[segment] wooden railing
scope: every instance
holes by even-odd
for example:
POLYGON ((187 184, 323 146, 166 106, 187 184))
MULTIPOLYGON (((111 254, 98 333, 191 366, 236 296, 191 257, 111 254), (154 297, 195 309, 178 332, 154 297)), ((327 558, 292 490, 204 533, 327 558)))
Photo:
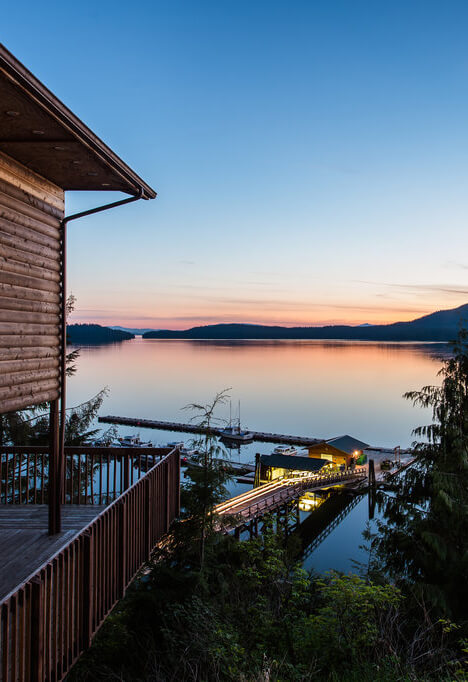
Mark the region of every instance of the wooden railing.
MULTIPOLYGON (((65 478, 62 502, 66 504, 107 504, 113 501, 156 463, 166 449, 156 448, 101 448, 70 446, 65 448, 65 478)), ((32 446, 26 447, 12 446, 0 449, 0 504, 45 504, 48 498, 48 472, 49 456, 47 447, 32 446)))
POLYGON ((180 473, 179 452, 165 449, 165 456, 145 473, 113 502, 67 545, 53 556, 22 584, 6 597, 0 605, 0 682, 57 682, 62 680, 79 654, 89 646, 94 635, 111 609, 124 594, 129 584, 150 556, 152 550, 179 512, 179 491, 180 473))

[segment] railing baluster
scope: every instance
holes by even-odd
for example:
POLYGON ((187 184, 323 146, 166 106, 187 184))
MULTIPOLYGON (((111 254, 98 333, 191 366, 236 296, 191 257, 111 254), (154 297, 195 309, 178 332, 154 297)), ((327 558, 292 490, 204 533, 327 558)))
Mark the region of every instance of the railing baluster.
POLYGON ((30 639, 30 676, 31 682, 43 682, 44 678, 44 637, 43 622, 44 600, 44 586, 40 577, 32 578, 31 585, 31 610, 30 639))
POLYGON ((13 454, 13 486, 12 484, 13 493, 12 491, 13 497, 13 501, 15 504, 16 500, 16 482, 18 477, 17 473, 16 462, 16 454, 13 454))
POLYGON ((117 477, 116 476, 117 472, 116 465, 116 459, 114 456, 113 461, 113 488, 112 501, 116 499, 117 477))
POLYGON ((95 600, 94 581, 94 557, 93 536, 90 531, 85 531, 83 538, 83 592, 82 596, 83 612, 81 640, 81 648, 85 649, 90 646, 93 630, 94 598, 95 600))
POLYGON ((94 469, 95 471, 94 464, 94 457, 95 457, 94 453, 92 454, 91 455, 91 504, 94 504, 94 469))
POLYGON ((42 452, 41 457, 41 503, 44 504, 45 500, 45 471, 46 467, 45 464, 46 454, 42 452))
POLYGON ((30 463, 30 455, 28 452, 27 457, 27 473, 26 477, 25 496, 25 503, 27 504, 29 503, 30 487, 29 481, 30 463))
POLYGON ((99 503, 101 506, 102 502, 102 453, 100 453, 99 456, 99 503))
POLYGON ((88 487, 89 475, 88 471, 89 453, 85 453, 84 458, 85 456, 85 478, 84 499, 84 504, 86 505, 88 501, 88 487))
POLYGON ((106 500, 108 504, 110 500, 109 496, 110 480, 110 456, 111 455, 107 454, 106 479, 106 500))
POLYGON ((81 502, 82 489, 81 478, 82 480, 81 471, 81 456, 79 453, 77 456, 78 463, 77 468, 77 484, 78 488, 77 493, 77 504, 79 505, 81 502))
POLYGON ((70 503, 74 505, 74 478, 75 480, 74 471, 74 456, 71 452, 70 455, 70 503))

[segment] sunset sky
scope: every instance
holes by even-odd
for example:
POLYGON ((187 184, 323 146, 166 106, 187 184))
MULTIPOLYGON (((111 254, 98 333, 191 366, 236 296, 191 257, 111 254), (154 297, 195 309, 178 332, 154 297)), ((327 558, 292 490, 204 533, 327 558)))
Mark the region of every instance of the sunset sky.
MULTIPOLYGON (((156 200, 138 203, 69 224, 69 287, 78 300, 73 321, 151 328, 184 328, 204 323, 241 322, 293 325, 378 322, 412 319, 437 309, 455 307, 468 301, 468 4, 466 0, 322 1, 276 0, 156 1, 85 0, 74 2, 11 3, 2 15, 2 42, 94 131, 159 193, 156 200)), ((66 199, 69 214, 116 198, 111 194, 70 193, 66 199)))

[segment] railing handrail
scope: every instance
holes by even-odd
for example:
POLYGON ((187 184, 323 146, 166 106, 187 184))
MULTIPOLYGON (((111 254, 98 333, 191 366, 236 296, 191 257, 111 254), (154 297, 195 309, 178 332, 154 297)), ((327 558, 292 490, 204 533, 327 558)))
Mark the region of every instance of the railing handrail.
MULTIPOLYGON (((139 485, 142 485, 145 480, 157 467, 162 466, 178 448, 174 448, 168 452, 168 449, 160 448, 160 450, 165 450, 167 453, 164 458, 161 459, 140 478, 136 481, 96 516, 87 525, 82 528, 64 545, 59 548, 55 553, 51 555, 24 580, 0 600, 0 607, 20 590, 46 567, 50 564, 63 552, 76 541, 77 537, 83 534, 100 519, 107 514, 114 505, 121 503, 124 498, 139 485)), ((120 448, 115 449, 120 450, 120 448)))
MULTIPOLYGON (((166 447, 141 447, 137 446, 111 447, 102 446, 98 447, 88 446, 65 446, 64 450, 65 454, 89 454, 128 455, 137 453, 140 454, 156 454, 159 452, 165 452, 169 449, 166 447)), ((50 446, 40 446, 35 445, 31 446, 0 446, 0 455, 5 454, 48 454, 50 450, 50 446)))

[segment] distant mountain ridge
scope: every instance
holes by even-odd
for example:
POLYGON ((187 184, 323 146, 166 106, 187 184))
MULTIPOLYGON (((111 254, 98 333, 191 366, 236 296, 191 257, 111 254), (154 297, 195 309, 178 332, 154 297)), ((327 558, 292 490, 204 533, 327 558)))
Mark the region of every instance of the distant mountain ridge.
POLYGON ((113 343, 133 339, 135 335, 128 332, 117 330, 95 324, 76 324, 67 326, 67 335, 68 341, 72 344, 94 345, 95 344, 113 343))
POLYGON ((316 327, 290 327, 243 324, 221 324, 196 327, 182 331, 164 330, 148 332, 142 335, 146 339, 284 339, 314 339, 388 341, 450 341, 456 337, 460 324, 468 327, 468 303, 453 309, 438 311, 407 322, 398 322, 386 325, 352 326, 343 325, 316 327))

